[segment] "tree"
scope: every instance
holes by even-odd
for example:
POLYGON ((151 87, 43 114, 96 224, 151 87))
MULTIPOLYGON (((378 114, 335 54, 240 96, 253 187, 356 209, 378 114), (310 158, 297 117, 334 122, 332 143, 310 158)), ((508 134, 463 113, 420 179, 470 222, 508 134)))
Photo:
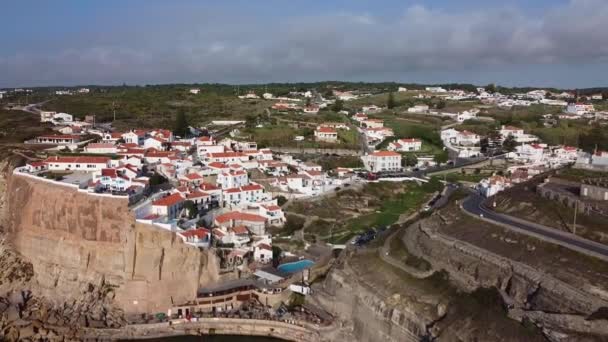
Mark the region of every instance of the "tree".
POLYGON ((405 165, 410 167, 415 166, 418 162, 418 161, 417 157, 413 154, 407 154, 403 160, 403 162, 405 165))
POLYGON ((392 109, 396 107, 396 101, 395 101, 393 92, 388 93, 387 106, 388 109, 392 109))
POLYGON ((167 182, 167 179, 160 175, 156 173, 155 174, 151 176, 149 180, 149 184, 150 186, 154 186, 163 184, 167 182))
POLYGON ((245 120, 246 120, 245 124, 247 128, 255 128, 253 127, 257 126, 258 120, 258 116, 251 114, 250 114, 246 116, 245 120))
POLYGON ((334 103, 331 108, 332 111, 337 112, 341 111, 343 108, 343 100, 339 99, 336 99, 334 103))
POLYGON ((196 205, 193 201, 189 200, 186 200, 183 205, 183 208, 187 210, 189 219, 192 219, 198 215, 198 209, 196 205))
POLYGON ((434 155, 434 161, 439 164, 441 164, 445 163, 449 160, 449 156, 447 151, 442 151, 441 153, 437 154, 434 155))
POLYGON ((491 94, 496 92, 496 88, 495 84, 488 84, 485 88, 486 92, 490 93, 491 94))
POLYGON ((282 255, 282 249, 279 247, 273 244, 272 249, 273 257, 272 255, 273 261, 273 266, 277 267, 279 263, 282 255))
POLYGON ((503 150, 507 152, 511 152, 514 151, 517 145, 517 143, 515 139, 512 135, 510 135, 504 140, 503 145, 503 150))
POLYGON ((186 137, 189 131, 189 125, 186 116, 184 112, 181 111, 177 113, 177 116, 175 121, 174 134, 181 137, 186 137))
POLYGON ((283 206, 287 201, 287 198, 281 195, 280 194, 277 198, 277 203, 279 206, 283 206))
POLYGON ((446 106, 446 102, 443 100, 441 100, 441 102, 440 100, 436 106, 437 109, 444 109, 446 106))

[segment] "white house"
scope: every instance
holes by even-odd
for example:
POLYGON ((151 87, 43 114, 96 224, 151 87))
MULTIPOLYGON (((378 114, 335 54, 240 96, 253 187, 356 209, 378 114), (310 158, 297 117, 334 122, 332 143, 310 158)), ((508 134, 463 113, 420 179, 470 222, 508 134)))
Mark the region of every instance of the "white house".
POLYGON ((446 93, 447 91, 447 90, 441 87, 426 87, 425 90, 429 92, 438 93, 446 93))
POLYGON ((69 114, 65 113, 57 113, 53 115, 53 117, 52 122, 56 124, 66 123, 70 123, 73 122, 73 116, 69 114))
POLYGON ((195 95, 200 93, 200 89, 198 88, 193 88, 188 91, 192 94, 196 94, 195 95))
POLYGON ((394 133, 392 129, 387 127, 379 127, 375 128, 369 128, 362 130, 365 135, 367 139, 368 143, 374 143, 372 142, 382 141, 387 138, 394 136, 394 133))
POLYGON ((581 115, 588 113, 594 112, 595 110, 594 106, 593 104, 573 103, 569 103, 566 109, 566 112, 570 114, 581 115))
POLYGON ((415 105, 415 106, 408 108, 408 112, 411 113, 425 113, 429 111, 429 106, 427 105, 415 105))
POLYGON ((408 152, 416 151, 420 151, 422 146, 422 142, 420 139, 412 138, 404 138, 390 143, 387 148, 389 151, 408 152))
POLYGON ((502 176, 496 175, 489 178, 483 179, 478 185, 478 190, 483 197, 489 197, 494 195, 501 191, 502 191, 511 186, 511 183, 509 179, 502 176))
POLYGON ((404 87, 399 87, 398 90, 398 92, 407 92, 408 89, 404 87))
POLYGON ((115 168, 105 168, 100 171, 94 178, 102 186, 107 190, 116 191, 125 191, 132 185, 131 180, 129 177, 121 173, 115 168))
POLYGON ((380 112, 382 109, 382 108, 375 105, 370 105, 368 106, 364 106, 362 107, 362 111, 367 114, 380 112))
POLYGON ((464 122, 464 121, 473 119, 477 118, 477 111, 465 111, 463 112, 458 114, 457 117, 457 121, 460 122, 464 122))
POLYGON ((401 154, 391 151, 377 151, 370 154, 361 157, 364 165, 367 170, 371 172, 394 171, 401 171, 402 168, 401 163, 401 154))
POLYGON ((273 257, 272 248, 269 244, 261 243, 255 246, 254 247, 254 254, 253 252, 254 261, 264 264, 271 262, 272 262, 273 257))
POLYGON ((157 200, 152 203, 152 210, 153 214, 160 216, 168 217, 170 219, 176 218, 179 214, 183 206, 184 198, 180 193, 175 193, 157 200))
POLYGON ((244 186, 249 183, 248 175, 246 171, 242 170, 232 170, 218 174, 216 182, 222 189, 236 188, 244 186))
POLYGON ((441 131, 441 138, 444 144, 457 145, 462 145, 467 146, 476 145, 480 143, 480 136, 472 132, 466 130, 460 131, 451 128, 441 131))
POLYGON ((246 154, 239 152, 223 152, 219 153, 208 153, 203 156, 203 160, 207 163, 217 162, 224 163, 234 163, 247 162, 249 158, 246 154))
POLYGON ((325 122, 321 124, 320 123, 319 127, 325 127, 335 129, 339 129, 350 130, 350 128, 346 123, 340 122, 325 122))
POLYGON ((144 131, 138 130, 137 131, 133 131, 122 134, 121 136, 125 143, 141 145, 143 145, 144 140, 146 135, 144 131))
POLYGON ((44 136, 39 136, 35 138, 36 143, 42 144, 65 145, 70 145, 75 144, 80 142, 80 136, 76 135, 42 135, 44 136))
POLYGON ((515 151, 515 155, 516 155, 515 159, 528 162, 534 163, 538 163, 542 161, 544 156, 544 152, 547 145, 545 144, 523 144, 519 146, 516 146, 515 151))
POLYGON ((281 208, 277 205, 261 205, 259 210, 260 215, 266 218, 268 225, 273 226, 283 226, 286 220, 283 212, 281 208))
POLYGON ((164 149, 166 142, 165 140, 155 137, 150 137, 144 140, 144 145, 143 145, 145 149, 153 148, 160 151, 164 150, 164 149))
POLYGON ((231 228, 240 226, 244 226, 248 228, 254 235, 260 236, 265 234, 266 218, 258 215, 247 213, 235 211, 219 215, 215 218, 214 223, 219 227, 227 228, 231 228))
POLYGON ((579 151, 577 147, 567 146, 563 145, 565 146, 561 146, 556 149, 554 149, 553 153, 557 159, 561 160, 565 162, 575 162, 577 159, 579 151))
POLYGON ((337 142, 338 138, 338 133, 335 129, 327 127, 319 127, 314 131, 315 140, 325 142, 337 142))
POLYGON ((57 114, 55 111, 40 111, 40 121, 43 122, 52 122, 53 120, 54 115, 57 114))
POLYGON ((48 169, 52 171, 80 171, 95 172, 108 167, 111 159, 108 157, 77 156, 53 156, 48 158, 44 161, 47 165, 48 169))
POLYGON ((319 112, 320 108, 318 105, 308 105, 310 106, 306 106, 303 108, 303 112, 309 114, 316 114, 319 112))
POLYGON ((116 154, 117 152, 117 146, 111 143, 91 143, 86 146, 84 150, 86 153, 99 154, 116 154))
POLYGON ((504 140, 510 136, 514 138, 517 143, 529 143, 538 140, 536 136, 528 134, 525 134, 523 129, 512 126, 508 126, 502 125, 499 133, 504 140))
POLYGON ((366 114, 360 113, 356 113, 356 114, 352 116, 352 119, 360 123, 362 123, 364 121, 368 120, 368 116, 366 114))
POLYGON ((211 238, 211 233, 208 229, 202 228, 198 228, 196 229, 191 229, 184 232, 178 233, 180 235, 185 238, 187 244, 193 245, 197 247, 207 248, 210 244, 211 238))
POLYGON ((379 128, 384 127, 384 121, 380 119, 368 119, 361 122, 361 123, 363 127, 372 128, 379 128))

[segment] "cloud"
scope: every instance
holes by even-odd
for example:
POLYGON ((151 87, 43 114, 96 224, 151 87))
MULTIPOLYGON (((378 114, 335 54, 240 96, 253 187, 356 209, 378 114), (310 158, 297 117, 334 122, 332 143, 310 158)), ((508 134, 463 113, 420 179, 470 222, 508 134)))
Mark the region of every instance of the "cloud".
POLYGON ((462 75, 471 70, 516 70, 519 66, 542 65, 607 65, 608 59, 608 2, 600 0, 572 0, 566 4, 547 10, 538 17, 516 8, 481 9, 474 11, 450 12, 418 5, 407 8, 400 17, 388 18, 366 13, 331 13, 314 16, 265 17, 247 16, 243 12, 239 16, 207 15, 202 22, 192 13, 172 23, 157 27, 156 22, 140 22, 136 34, 124 26, 97 40, 79 36, 70 37, 72 45, 57 51, 33 52, 20 52, 0 58, 0 74, 4 75, 4 81, 19 84, 203 82, 257 82, 335 79, 400 79, 401 75, 444 72, 462 75))

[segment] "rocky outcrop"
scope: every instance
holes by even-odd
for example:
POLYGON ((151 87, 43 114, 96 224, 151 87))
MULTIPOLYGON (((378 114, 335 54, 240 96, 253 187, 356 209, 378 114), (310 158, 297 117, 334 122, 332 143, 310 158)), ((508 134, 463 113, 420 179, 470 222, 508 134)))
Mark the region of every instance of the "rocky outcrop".
POLYGON ((69 303, 91 284, 100 289, 111 289, 113 305, 128 314, 164 312, 173 305, 193 299, 200 284, 212 280, 217 276, 216 262, 212 254, 184 244, 174 233, 136 222, 125 199, 97 196, 79 192, 74 188, 14 174, 7 185, 8 207, 4 228, 10 243, 32 266, 38 294, 47 298, 56 304, 69 303))
MULTIPOLYGON (((328 275, 321 286, 316 286, 314 300, 340 320, 341 331, 337 332, 330 340, 335 341, 418 341, 426 335, 426 324, 442 316, 442 306, 437 303, 426 303, 427 310, 421 311, 417 302, 410 302, 411 305, 398 303, 401 299, 398 294, 387 296, 371 286, 362 281, 345 260, 341 263, 337 263, 328 275)), ((342 258, 348 260, 348 256, 342 258)))
POLYGON ((410 253, 428 260, 434 268, 447 271, 452 281, 464 290, 470 291, 482 287, 495 287, 502 293, 505 304, 510 307, 509 316, 519 321, 530 321, 543 328, 548 336, 555 340, 571 340, 584 335, 608 337, 608 322, 602 320, 595 322, 587 321, 586 317, 601 308, 608 306, 606 300, 593 294, 559 280, 548 274, 522 263, 511 260, 464 242, 449 237, 438 232, 435 219, 431 218, 423 221, 412 229, 407 230, 403 240, 410 253))

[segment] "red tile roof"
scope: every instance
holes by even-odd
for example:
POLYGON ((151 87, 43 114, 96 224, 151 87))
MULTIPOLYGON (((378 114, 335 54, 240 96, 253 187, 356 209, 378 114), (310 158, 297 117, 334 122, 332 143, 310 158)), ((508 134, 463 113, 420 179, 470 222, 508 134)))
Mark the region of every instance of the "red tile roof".
POLYGON ((40 140, 40 138, 51 139, 75 139, 77 140, 81 137, 77 135, 43 135, 38 137, 40 140))
POLYGON ((263 207, 267 210, 270 211, 274 211, 279 210, 282 208, 276 205, 264 205, 261 207, 263 207))
POLYGON ((208 167, 224 169, 222 168, 228 168, 228 167, 225 163, 217 162, 212 162, 207 165, 208 167))
POLYGON ((173 194, 165 197, 155 201, 153 203, 154 206, 165 206, 167 207, 175 205, 181 202, 183 202, 184 199, 181 194, 177 193, 173 194))
POLYGON ((207 193, 200 191, 195 190, 195 191, 192 192, 188 194, 186 194, 186 198, 188 199, 201 198, 209 197, 210 195, 207 193))
POLYGON ((399 153, 390 151, 376 151, 378 152, 373 152, 371 155, 378 157, 392 157, 401 156, 399 153))
POLYGON ((398 140, 399 142, 408 143, 421 142, 421 140, 416 138, 403 138, 398 140))
POLYGON ((117 173, 116 169, 110 168, 105 168, 101 170, 101 175, 103 176, 112 177, 110 178, 115 178, 117 177, 117 173))
POLYGON ((88 164, 106 164, 110 159, 109 157, 81 156, 54 156, 48 158, 43 162, 48 163, 67 163, 88 164))
POLYGON ((201 190, 210 191, 215 190, 219 190, 221 189, 217 186, 209 183, 203 183, 199 186, 201 190))
POLYGON ((115 146, 114 144, 110 143, 91 143, 86 146, 88 148, 86 149, 95 148, 114 148, 115 146))
POLYGON ((249 184, 241 187, 242 191, 250 191, 263 190, 264 188, 264 187, 258 184, 249 184))
POLYGON ((194 173, 189 173, 182 177, 189 179, 190 180, 196 180, 203 179, 204 177, 198 174, 194 173))
POLYGON ((203 239, 209 236, 211 233, 208 229, 202 228, 198 228, 196 229, 188 230, 180 234, 185 237, 196 237, 200 239, 203 239))
POLYGON ((221 152, 217 153, 210 153, 208 154, 210 158, 227 158, 238 157, 242 157, 246 156, 245 154, 238 152, 221 152))
POLYGON ((259 243, 257 247, 261 249, 268 250, 268 251, 272 251, 272 247, 270 245, 263 243, 259 243))
POLYGON ((318 130, 317 131, 321 133, 336 134, 337 134, 337 131, 335 129, 327 127, 320 127, 316 129, 318 130))
POLYGON ((240 225, 241 226, 236 226, 230 229, 236 234, 239 235, 244 235, 249 234, 249 231, 246 226, 240 225))
POLYGON ((264 222, 267 220, 263 217, 258 215, 246 213, 236 212, 229 212, 224 214, 223 214, 216 217, 215 220, 220 223, 225 223, 233 220, 238 221, 262 222, 264 222))

